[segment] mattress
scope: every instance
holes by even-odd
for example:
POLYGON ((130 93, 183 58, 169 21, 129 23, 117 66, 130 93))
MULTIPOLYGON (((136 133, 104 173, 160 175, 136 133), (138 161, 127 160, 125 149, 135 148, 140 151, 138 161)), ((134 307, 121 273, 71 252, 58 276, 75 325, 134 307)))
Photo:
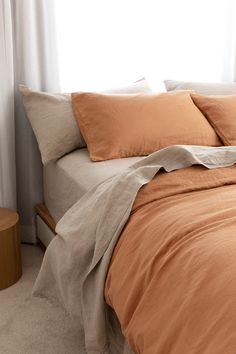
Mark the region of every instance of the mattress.
POLYGON ((129 166, 143 158, 144 157, 136 157, 117 159, 99 162, 90 162, 88 151, 86 148, 76 150, 58 160, 54 163, 51 163, 44 167, 44 201, 55 222, 58 222, 68 209, 82 197, 87 192, 93 187, 110 177, 124 171, 129 166))

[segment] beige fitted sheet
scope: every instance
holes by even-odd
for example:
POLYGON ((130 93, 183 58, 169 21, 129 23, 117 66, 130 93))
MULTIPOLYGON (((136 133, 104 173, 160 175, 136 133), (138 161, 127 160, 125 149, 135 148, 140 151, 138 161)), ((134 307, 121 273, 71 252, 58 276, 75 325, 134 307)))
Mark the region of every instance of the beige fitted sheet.
POLYGON ((44 167, 44 201, 55 221, 58 222, 68 209, 75 203, 88 191, 97 184, 112 176, 121 172, 134 163, 143 158, 141 157, 136 157, 117 159, 99 162, 93 162, 89 159, 88 150, 85 148, 76 150, 54 162, 44 167))

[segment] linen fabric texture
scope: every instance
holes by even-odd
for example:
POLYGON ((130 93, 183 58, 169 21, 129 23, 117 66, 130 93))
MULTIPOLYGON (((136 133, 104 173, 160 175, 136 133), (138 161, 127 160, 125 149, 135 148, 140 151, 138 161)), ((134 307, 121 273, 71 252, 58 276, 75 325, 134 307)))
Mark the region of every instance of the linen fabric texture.
POLYGON ((164 83, 167 91, 186 90, 193 90, 197 92, 198 93, 205 95, 229 95, 236 94, 236 83, 216 83, 194 82, 180 81, 170 80, 165 80, 164 83))
POLYGON ((140 190, 133 206, 130 218, 123 231, 116 245, 106 278, 105 297, 107 302, 114 310, 121 325, 122 331, 134 353, 152 354, 156 353, 193 354, 200 353, 209 354, 234 353, 236 346, 235 328, 236 310, 235 294, 236 290, 236 279, 234 271, 236 262, 235 228, 236 216, 236 167, 207 170, 202 166, 194 166, 189 168, 174 171, 170 173, 161 172, 147 185, 140 190))
POLYGON ((191 94, 192 99, 196 105, 206 117, 210 123, 214 128, 216 132, 221 139, 225 145, 236 145, 236 95, 216 96, 207 96, 196 94, 191 94))
POLYGON ((126 168, 144 157, 135 157, 109 160, 95 163, 90 160, 87 148, 81 148, 83 149, 78 149, 64 156, 57 161, 47 164, 44 168, 44 201, 50 213, 57 223, 67 210, 88 192, 91 188, 114 175, 118 174, 125 170, 126 168))
POLYGON ((120 95, 89 93, 72 93, 72 106, 81 131, 87 144, 91 160, 98 161, 133 156, 142 156, 147 155, 164 147, 177 144, 189 144, 215 146, 222 145, 216 134, 206 119, 194 104, 188 91, 173 92, 158 94, 151 93, 151 94, 120 95))
POLYGON ((219 354, 229 352, 236 347, 235 330, 235 300, 234 295, 236 287, 234 271, 235 263, 235 188, 236 178, 235 167, 228 169, 228 174, 221 168, 210 173, 204 166, 209 169, 231 166, 236 163, 236 147, 171 146, 154 153, 131 166, 124 172, 107 180, 91 190, 65 214, 58 224, 56 230, 58 234, 49 245, 34 290, 34 295, 64 306, 70 314, 83 338, 78 349, 81 354, 91 353, 120 354, 128 351, 121 330, 125 330, 125 335, 133 352, 140 353, 169 352, 171 346, 177 353, 196 353, 200 348, 201 352, 219 354), (186 171, 159 175, 137 195, 138 190, 152 179, 162 167, 168 172, 198 164, 203 166, 194 167, 196 173, 186 171), (128 251, 133 242, 134 247, 128 257, 133 256, 128 269, 120 271, 122 264, 119 252, 119 246, 128 251), (104 302, 104 285, 107 278, 106 299, 114 308, 117 314, 104 302), (136 271, 131 284, 127 282, 132 272, 132 264, 136 271), (135 309, 139 310, 141 324, 135 316, 135 309), (120 306, 119 299, 123 299, 126 293, 125 303, 120 306), (160 336, 156 334, 155 328, 160 328, 160 336), (137 227, 141 220, 142 230, 137 227), (119 272, 117 279, 115 274, 117 268, 119 272), (127 227, 135 231, 129 233, 127 227), (116 244, 122 231, 120 242, 116 244), (117 296, 118 289, 122 292, 117 296), (147 252, 141 252, 147 247, 147 252), (147 220, 149 213, 151 218, 147 220))
MULTIPOLYGON (((19 89, 22 93, 24 106, 38 143, 43 164, 45 165, 50 162, 55 160, 77 148, 81 148, 87 146, 76 123, 71 104, 71 95, 68 93, 51 93, 32 90, 26 86, 22 85, 19 85, 19 89)), ((150 92, 150 88, 146 80, 142 79, 129 86, 109 90, 109 92, 121 94, 125 93, 150 92)))

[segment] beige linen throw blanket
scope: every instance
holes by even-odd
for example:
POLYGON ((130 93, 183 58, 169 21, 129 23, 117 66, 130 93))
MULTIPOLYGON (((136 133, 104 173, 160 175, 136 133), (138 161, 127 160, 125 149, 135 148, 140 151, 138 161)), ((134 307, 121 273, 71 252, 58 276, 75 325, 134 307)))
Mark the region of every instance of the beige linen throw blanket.
MULTIPOLYGON (((129 218, 137 193, 141 187, 151 181, 161 168, 168 172, 185 168, 195 165, 201 165, 208 169, 212 169, 230 166, 236 163, 236 147, 225 147, 213 148, 194 146, 172 146, 156 152, 131 166, 124 172, 107 180, 90 191, 69 210, 59 222, 56 229, 58 235, 50 244, 45 255, 41 270, 35 284, 33 294, 61 304, 70 313, 72 321, 78 321, 78 332, 83 332, 84 341, 78 349, 79 354, 120 354, 132 352, 121 332, 120 325, 115 313, 106 303, 104 299, 104 286, 109 266, 113 252, 122 231, 129 218)), ((151 352, 144 349, 137 349, 137 352, 147 353, 151 352)), ((174 350, 167 353, 175 353, 174 350)), ((158 174, 156 178, 158 184, 158 174)))

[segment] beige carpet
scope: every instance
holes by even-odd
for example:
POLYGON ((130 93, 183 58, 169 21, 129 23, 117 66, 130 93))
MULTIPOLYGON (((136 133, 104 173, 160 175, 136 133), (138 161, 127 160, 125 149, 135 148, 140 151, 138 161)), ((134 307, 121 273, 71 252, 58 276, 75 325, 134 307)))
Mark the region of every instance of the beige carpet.
POLYGON ((16 284, 4 290, 0 291, 0 354, 73 354, 78 353, 79 341, 78 332, 62 309, 54 307, 49 303, 44 300, 35 298, 31 299, 30 294, 42 261, 43 253, 39 247, 35 246, 23 245, 22 248, 23 270, 23 276, 16 284))

